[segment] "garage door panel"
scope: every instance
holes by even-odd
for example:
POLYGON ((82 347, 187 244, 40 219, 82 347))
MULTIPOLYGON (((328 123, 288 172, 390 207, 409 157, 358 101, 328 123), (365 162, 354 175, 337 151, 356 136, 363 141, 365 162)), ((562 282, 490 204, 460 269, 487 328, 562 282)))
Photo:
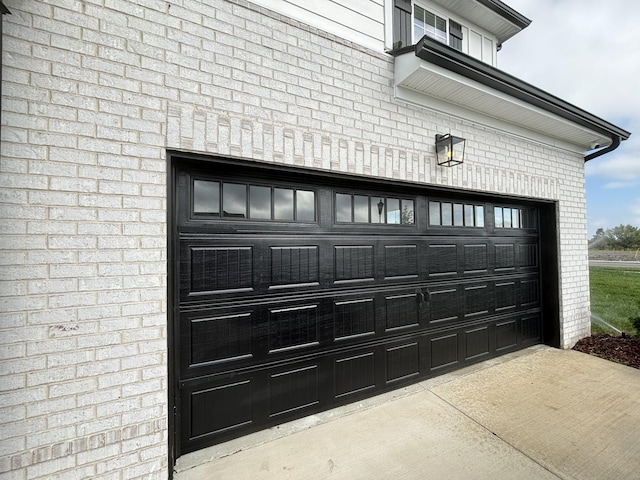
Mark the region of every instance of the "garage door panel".
POLYGON ((270 287, 306 286, 315 286, 319 285, 320 273, 319 264, 320 258, 318 245, 307 245, 305 246, 274 246, 270 247, 270 268, 271 274, 270 283, 270 287))
POLYGON ((207 244, 202 242, 195 243, 187 242, 182 242, 181 253, 181 271, 180 284, 181 295, 183 299, 213 295, 243 294, 252 290, 253 282, 254 248, 250 245, 236 246, 207 244))
POLYGON ((284 308, 278 308, 270 309, 268 317, 269 327, 269 353, 273 353, 287 350, 298 349, 315 346, 319 344, 319 314, 318 309, 319 305, 316 303, 284 308))
POLYGON ((534 308, 540 306, 540 302, 539 289, 540 287, 538 277, 530 279, 522 280, 520 283, 520 305, 524 308, 534 308))
POLYGON ((540 314, 536 314, 524 316, 521 320, 520 324, 521 344, 531 344, 539 342, 541 338, 541 323, 540 314))
POLYGON ((320 382, 319 364, 313 364, 286 370, 275 373, 269 374, 269 390, 267 395, 269 404, 269 415, 271 418, 291 413, 297 410, 312 407, 320 402, 319 392, 320 390, 319 380, 320 382))
POLYGON ((446 368, 454 368, 459 362, 458 344, 459 342, 458 338, 459 332, 432 337, 430 340, 430 370, 435 371, 442 370, 446 368))
POLYGON ((487 244, 465 244, 463 249, 464 253, 464 257, 463 270, 465 274, 487 274, 489 262, 488 255, 488 249, 487 244))
POLYGON ((384 245, 384 264, 385 268, 384 275, 384 279, 411 278, 417 278, 419 270, 418 259, 418 245, 413 244, 407 245, 384 245))
POLYGON ((252 288, 253 254, 253 247, 190 247, 190 294, 197 294, 208 293, 219 291, 249 290, 252 288))
POLYGON ((459 286, 450 286, 431 288, 429 290, 430 318, 429 320, 432 325, 440 325, 446 323, 451 323, 456 322, 459 318, 460 307, 459 300, 459 286))
POLYGON ((244 380, 193 392, 190 397, 191 416, 190 433, 190 439, 196 439, 206 435, 219 434, 234 429, 246 427, 253 422, 253 386, 251 380, 244 380))
POLYGON ((463 287, 464 311, 464 318, 471 318, 489 314, 489 311, 493 302, 493 290, 490 282, 485 283, 466 285, 463 287))
POLYGON ((517 307, 519 289, 517 280, 509 280, 507 281, 496 282, 495 287, 495 312, 501 312, 515 310, 517 307))
POLYGON ((537 269, 539 265, 538 262, 538 247, 537 243, 520 243, 518 246, 518 258, 517 263, 518 267, 522 270, 533 269, 537 269))
POLYGON ((420 372, 420 351, 418 341, 412 341, 412 342, 386 347, 385 352, 386 379, 386 384, 406 380, 411 377, 418 376, 420 372))
POLYGON ((514 241, 510 243, 498 243, 494 244, 494 267, 496 272, 504 272, 515 271, 516 267, 516 245, 514 241))
POLYGON ((249 365, 258 360, 260 349, 257 341, 256 330, 261 325, 260 309, 242 306, 233 308, 211 308, 182 312, 180 316, 181 329, 180 334, 180 367, 181 377, 185 379, 204 374, 228 370, 239 365, 249 365))
POLYGON ((468 280, 444 283, 440 285, 425 283, 327 292, 321 296, 312 292, 294 297, 286 295, 269 298, 263 297, 248 297, 245 302, 218 302, 213 308, 184 313, 189 319, 183 330, 185 347, 183 364, 189 376, 223 370, 230 364, 270 360, 271 358, 330 349, 337 345, 357 345, 372 338, 393 337, 400 333, 454 325, 462 320, 479 320, 496 315, 539 307, 538 277, 511 276, 502 281, 493 282, 468 280))
POLYGON ((501 351, 513 348, 517 345, 518 336, 517 335, 517 319, 508 319, 510 320, 503 321, 496 324, 496 345, 497 351, 501 351))
POLYGON ((238 432, 249 431, 256 428, 262 421, 264 414, 261 410, 260 392, 265 389, 264 375, 256 372, 239 374, 224 375, 210 379, 195 381, 181 382, 181 400, 183 420, 180 424, 181 438, 194 449, 202 445, 211 444, 212 439, 231 438, 238 435, 238 432))
POLYGON ((376 361, 374 352, 367 352, 360 354, 336 358, 334 362, 334 399, 342 398, 374 389, 376 386, 375 374, 376 370, 376 361))
POLYGON ((227 361, 237 359, 249 359, 252 355, 252 348, 251 344, 253 316, 251 312, 242 312, 232 315, 223 315, 191 319, 190 338, 190 357, 189 366, 195 366, 212 362, 227 361))
POLYGON ((487 324, 482 326, 465 330, 464 335, 464 350, 465 354, 464 357, 465 361, 478 360, 482 357, 487 357, 491 354, 490 337, 490 328, 487 324))
POLYGON ((334 337, 335 340, 347 340, 375 334, 375 298, 371 296, 372 297, 358 298, 350 300, 334 301, 334 311, 333 315, 334 337))
POLYGON ((429 251, 428 258, 428 275, 431 277, 456 276, 458 273, 458 245, 449 243, 447 244, 430 244, 428 247, 429 251))
POLYGON ((335 283, 354 281, 373 281, 375 278, 374 245, 336 245, 334 248, 334 279, 335 283))
POLYGON ((420 306, 418 294, 413 293, 398 295, 391 295, 385 296, 385 320, 385 331, 387 332, 400 329, 404 329, 410 327, 418 327, 420 322, 420 316, 419 312, 420 306))

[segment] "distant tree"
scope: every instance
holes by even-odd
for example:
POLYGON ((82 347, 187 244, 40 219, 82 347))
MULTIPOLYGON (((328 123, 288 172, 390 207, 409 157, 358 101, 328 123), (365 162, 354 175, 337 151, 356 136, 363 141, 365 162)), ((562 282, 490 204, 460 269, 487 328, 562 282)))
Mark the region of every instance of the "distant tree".
POLYGON ((640 248, 640 229, 631 225, 620 225, 609 230, 608 232, 616 248, 627 250, 630 249, 640 248))
POLYGON ((594 249, 600 250, 604 250, 608 249, 608 241, 606 233, 603 228, 598 228, 594 236, 589 241, 589 248, 594 249))
POLYGON ((631 250, 640 248, 640 229, 631 225, 621 225, 605 230, 599 228, 589 242, 589 247, 593 249, 631 250))

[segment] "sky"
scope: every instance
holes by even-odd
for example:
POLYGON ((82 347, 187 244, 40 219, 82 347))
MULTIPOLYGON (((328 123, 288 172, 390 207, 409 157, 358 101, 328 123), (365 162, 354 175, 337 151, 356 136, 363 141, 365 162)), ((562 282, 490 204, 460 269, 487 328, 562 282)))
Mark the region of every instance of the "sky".
POLYGON ((502 0, 508 5, 532 21, 528 27, 504 43, 498 55, 498 67, 502 70, 632 133, 631 137, 612 152, 592 160, 586 164, 588 237, 593 236, 598 228, 608 229, 621 224, 630 224, 640 228, 640 30, 640 1, 622 0, 502 0))

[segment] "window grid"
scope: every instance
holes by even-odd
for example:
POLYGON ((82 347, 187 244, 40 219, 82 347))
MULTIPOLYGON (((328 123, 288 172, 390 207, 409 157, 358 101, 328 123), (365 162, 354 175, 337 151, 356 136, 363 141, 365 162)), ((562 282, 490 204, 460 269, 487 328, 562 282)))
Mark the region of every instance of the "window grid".
POLYGON ((494 209, 494 220, 496 228, 529 229, 535 229, 537 225, 535 210, 532 209, 522 208, 495 206, 494 209))
POLYGON ((416 222, 414 213, 415 203, 413 199, 370 195, 339 193, 335 193, 335 219, 337 223, 383 224, 412 225, 416 222))
POLYGON ((429 201, 429 225, 433 226, 460 227, 473 227, 482 228, 485 226, 484 213, 484 205, 468 204, 453 202, 429 201))
POLYGON ((295 188, 195 179, 193 183, 192 212, 194 216, 201 217, 266 221, 281 221, 305 223, 312 223, 316 221, 316 191, 295 188))
POLYGON ((414 9, 414 35, 416 40, 426 35, 443 43, 447 44, 448 33, 447 30, 447 20, 415 4, 414 9))

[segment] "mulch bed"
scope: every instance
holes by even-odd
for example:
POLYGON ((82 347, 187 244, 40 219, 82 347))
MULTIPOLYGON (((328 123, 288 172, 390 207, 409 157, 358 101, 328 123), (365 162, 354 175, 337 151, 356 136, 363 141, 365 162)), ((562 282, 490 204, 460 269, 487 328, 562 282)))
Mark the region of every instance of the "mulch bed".
POLYGON ((602 358, 626 365, 631 367, 640 369, 640 338, 636 337, 615 337, 608 335, 599 334, 588 337, 581 340, 572 348, 581 352, 598 356, 602 358))

